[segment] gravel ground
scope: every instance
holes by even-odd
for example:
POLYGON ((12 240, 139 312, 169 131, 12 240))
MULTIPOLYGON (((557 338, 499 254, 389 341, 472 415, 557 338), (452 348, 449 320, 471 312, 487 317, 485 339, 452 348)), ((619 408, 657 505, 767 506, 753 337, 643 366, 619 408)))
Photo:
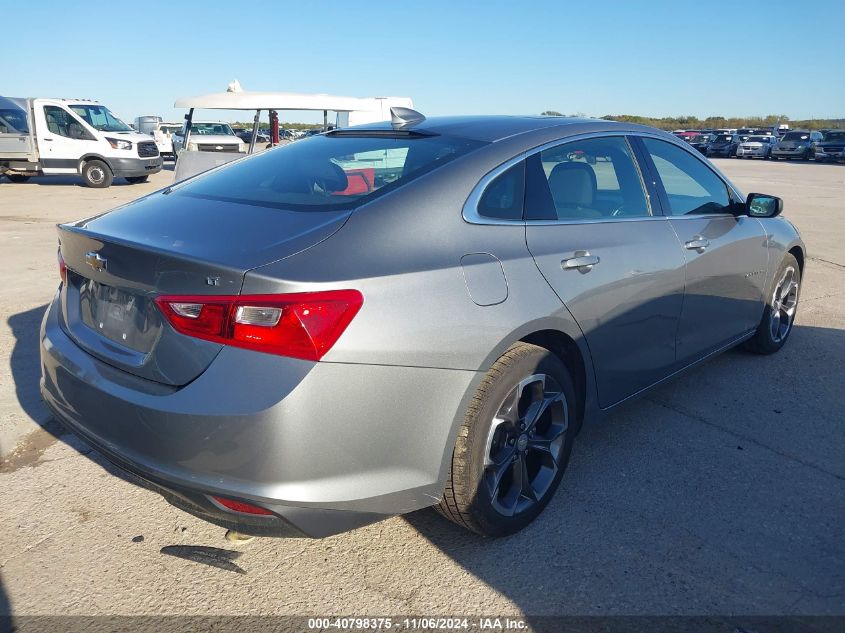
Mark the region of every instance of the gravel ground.
POLYGON ((763 191, 784 197, 786 214, 801 230, 810 252, 796 328, 783 352, 767 359, 732 350, 624 408, 606 422, 586 427, 576 444, 570 468, 556 497, 537 523, 512 538, 485 542, 424 511, 320 541, 259 539, 239 546, 224 541, 223 531, 176 510, 156 495, 116 476, 100 457, 51 423, 38 394, 37 328, 57 284, 54 223, 100 212, 167 184, 172 173, 163 171, 146 184, 95 190, 78 186, 74 179, 35 179, 27 184, 0 183, 0 262, 7 273, 0 289, 0 482, 0 614, 370 614, 845 614, 845 247, 845 165, 722 160, 715 163, 745 191, 763 191), (234 562, 243 574, 160 553, 170 545, 210 546, 243 552, 234 562))

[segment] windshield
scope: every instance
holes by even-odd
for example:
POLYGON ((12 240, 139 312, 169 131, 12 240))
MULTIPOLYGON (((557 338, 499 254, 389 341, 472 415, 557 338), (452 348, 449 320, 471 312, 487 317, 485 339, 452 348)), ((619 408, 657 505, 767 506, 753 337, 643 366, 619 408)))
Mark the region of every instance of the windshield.
POLYGON ((691 138, 690 142, 693 143, 702 143, 707 142, 709 135, 705 135, 701 134, 703 135, 697 135, 691 138))
POLYGON ((755 142, 764 143, 768 142, 769 137, 763 136, 752 136, 747 139, 747 142, 755 142))
POLYGON ((92 127, 100 131, 107 132, 131 132, 132 128, 119 119, 104 106, 100 105, 70 105, 70 109, 92 127))
POLYGON ((712 142, 721 143, 731 142, 733 137, 730 135, 722 134, 724 135, 719 135, 715 136, 712 142))
POLYGON ((788 132, 781 140, 788 141, 804 141, 809 139, 809 133, 805 132, 788 132))
POLYGON ((213 123, 193 123, 191 126, 191 135, 214 135, 235 136, 235 135, 232 129, 227 123, 215 122, 213 123))
POLYGON ((175 125, 159 125, 159 129, 162 133, 173 134, 179 133, 181 126, 175 125))
POLYGON ((825 133, 823 137, 825 141, 845 141, 845 131, 837 131, 835 132, 829 132, 825 133))
POLYGON ((193 180, 173 190, 175 194, 268 207, 307 211, 351 209, 400 186, 483 145, 480 141, 443 136, 394 135, 388 131, 387 135, 348 135, 316 136, 250 157, 193 180))

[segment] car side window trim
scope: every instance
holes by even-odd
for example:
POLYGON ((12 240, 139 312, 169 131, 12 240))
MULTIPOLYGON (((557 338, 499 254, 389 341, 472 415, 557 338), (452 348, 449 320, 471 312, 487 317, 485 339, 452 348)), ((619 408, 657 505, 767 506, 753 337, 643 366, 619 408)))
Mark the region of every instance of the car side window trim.
MULTIPOLYGON (((516 224, 535 225, 553 225, 594 224, 612 222, 632 222, 665 219, 661 204, 656 204, 646 181, 646 174, 641 167, 639 157, 631 140, 631 131, 606 131, 581 134, 551 141, 521 153, 502 163, 483 176, 470 194, 462 209, 463 219, 470 224, 493 225, 512 225, 516 224), (641 183, 651 215, 646 216, 553 220, 526 220, 524 216, 525 210, 523 204, 523 220, 496 219, 483 216, 478 212, 478 206, 488 186, 500 175, 518 163, 542 152, 563 145, 583 140, 610 137, 622 137, 627 144, 641 183)), ((655 138, 662 139, 661 135, 654 135, 655 138)))
MULTIPOLYGON (((509 169, 527 158, 529 152, 523 152, 499 165, 482 177, 469 196, 463 207, 462 214, 465 221, 472 224, 495 225, 508 225, 521 224, 524 220, 515 220, 499 219, 482 216, 477 209, 489 185, 497 178, 509 169)), ((523 218, 524 216, 524 203, 523 205, 523 218)))
POLYGON ((659 179, 651 161, 647 157, 647 153, 643 144, 638 135, 628 135, 628 141, 634 155, 637 166, 640 171, 652 210, 653 215, 660 217, 668 217, 667 207, 662 196, 662 188, 658 185, 659 179))

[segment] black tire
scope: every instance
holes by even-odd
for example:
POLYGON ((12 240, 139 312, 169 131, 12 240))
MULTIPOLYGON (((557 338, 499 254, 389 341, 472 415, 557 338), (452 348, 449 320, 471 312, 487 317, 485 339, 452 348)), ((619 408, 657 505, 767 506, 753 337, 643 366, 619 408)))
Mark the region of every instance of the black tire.
POLYGON ((6 176, 12 183, 16 183, 20 184, 25 183, 30 179, 30 176, 18 174, 8 174, 7 172, 6 176))
POLYGON ((790 253, 786 253, 772 281, 766 297, 766 303, 760 323, 754 335, 744 345, 747 350, 760 354, 772 354, 780 350, 786 342, 793 328, 795 316, 800 295, 801 271, 796 258, 790 253), (785 293, 778 299, 779 287, 787 277, 791 269, 795 284, 794 295, 785 293), (783 306, 793 305, 787 329, 784 331, 781 325, 784 319, 784 315, 788 315, 788 309, 776 309, 776 303, 783 306), (775 327, 775 317, 779 327, 775 327))
POLYGON ((775 156, 770 154, 770 160, 776 161, 779 160, 779 157, 775 156))
POLYGON ((510 347, 488 371, 469 405, 457 438, 442 500, 435 508, 442 515, 457 524, 481 535, 491 537, 507 536, 524 528, 540 514, 554 494, 568 463, 576 430, 575 390, 567 368, 559 358, 547 349, 520 341, 510 347), (533 425, 519 427, 520 420, 527 421, 526 413, 536 410, 530 403, 550 402, 533 425), (511 516, 503 511, 503 506, 510 505, 513 497, 511 516), (488 455, 495 456, 499 464, 487 463, 488 455), (543 375, 544 382, 528 378, 543 375), (494 418, 507 420, 494 426, 494 418), (523 476, 528 488, 519 485, 523 476))
POLYGON ((138 184, 142 183, 147 182, 149 177, 146 175, 142 176, 126 177, 125 179, 131 184, 138 184))
POLYGON ((82 175, 87 186, 94 188, 107 188, 113 183, 113 175, 110 169, 106 163, 97 159, 92 159, 85 163, 82 170, 82 175))

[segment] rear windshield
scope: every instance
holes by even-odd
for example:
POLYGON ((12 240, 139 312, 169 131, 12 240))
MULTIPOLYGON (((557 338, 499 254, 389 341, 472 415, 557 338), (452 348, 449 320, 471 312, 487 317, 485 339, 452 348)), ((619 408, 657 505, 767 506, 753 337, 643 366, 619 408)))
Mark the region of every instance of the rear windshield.
POLYGON ((274 149, 237 162, 178 187, 174 193, 217 200, 305 211, 336 210, 358 206, 485 144, 479 141, 445 136, 353 136, 345 135, 316 136, 274 149))

